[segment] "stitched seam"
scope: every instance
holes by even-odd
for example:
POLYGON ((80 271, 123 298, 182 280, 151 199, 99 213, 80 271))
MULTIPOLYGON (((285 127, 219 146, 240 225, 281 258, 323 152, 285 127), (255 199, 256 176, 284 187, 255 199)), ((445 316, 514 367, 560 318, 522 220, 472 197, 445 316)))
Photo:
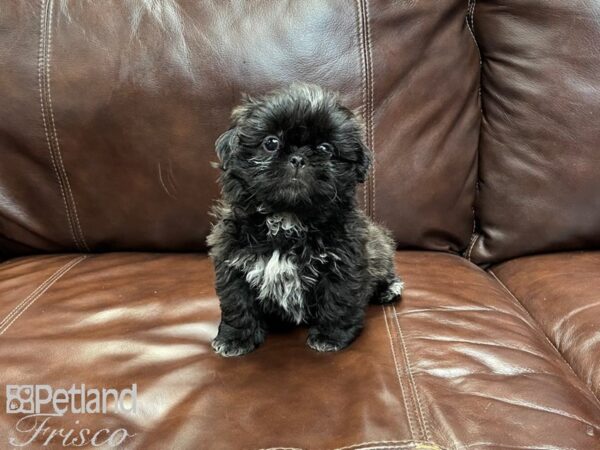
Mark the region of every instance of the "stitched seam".
POLYGON ((482 64, 482 60, 481 51, 476 38, 474 28, 475 26, 474 19, 476 3, 476 0, 468 0, 468 7, 466 19, 467 27, 474 42, 479 55, 480 67, 482 64))
POLYGON ((473 19, 473 15, 475 0, 468 0, 468 7, 467 16, 468 22, 467 20, 468 26, 469 24, 472 30, 473 28, 474 23, 473 19), (470 22, 469 20, 470 18, 470 22))
POLYGON ((358 447, 355 449, 360 450, 400 450, 409 449, 409 448, 413 449, 415 448, 415 444, 394 444, 390 445, 378 445, 375 447, 368 446, 364 447, 358 447))
POLYGON ((369 147, 371 151, 372 160, 371 179, 371 218, 375 219, 376 166, 374 118, 374 77, 373 72, 374 70, 372 58, 372 45, 370 25, 369 0, 364 0, 365 18, 365 34, 367 54, 367 70, 369 81, 368 103, 369 107, 367 113, 369 120, 369 125, 368 127, 370 131, 369 143, 369 147))
POLYGON ((63 198, 70 229, 78 249, 82 246, 76 233, 68 199, 66 195, 66 188, 58 160, 55 147, 56 140, 54 136, 56 128, 50 114, 52 107, 49 99, 50 93, 50 72, 51 44, 53 9, 54 4, 52 0, 42 0, 42 6, 45 10, 44 37, 43 62, 44 86, 43 84, 44 94, 45 119, 47 122, 49 131, 48 136, 50 140, 49 147, 53 165, 63 198))
POLYGON ((415 435, 413 426, 412 421, 412 415, 410 412, 410 408, 408 407, 407 398, 402 380, 400 367, 398 361, 396 354, 394 343, 390 328, 388 324, 387 314, 385 306, 382 305, 385 323, 390 343, 391 350, 397 376, 406 413, 408 422, 411 439, 415 440, 415 435))
POLYGON ((41 0, 40 39, 39 43, 38 64, 38 75, 41 111, 43 125, 46 139, 54 172, 58 182, 65 209, 70 230, 73 239, 77 247, 80 246, 74 231, 66 198, 55 161, 52 145, 48 130, 46 105, 44 92, 45 82, 44 66, 46 46, 46 5, 45 0, 41 0))
POLYGON ((472 250, 480 239, 482 235, 480 234, 476 234, 474 237, 473 243, 469 252, 467 259, 469 261, 471 261, 471 252, 472 250))
POLYGON ((35 289, 26 297, 13 308, 13 310, 8 313, 0 323, 0 329, 20 311, 23 305, 27 303, 30 299, 38 294, 38 292, 43 290, 46 288, 47 284, 53 281, 53 279, 60 275, 62 271, 71 261, 60 268, 51 275, 35 289))
POLYGON ((13 309, 2 321, 0 325, 0 335, 3 335, 17 319, 29 309, 46 291, 75 266, 82 261, 87 258, 87 255, 83 255, 68 262, 60 268, 52 275, 41 284, 28 296, 13 309))
POLYGON ((471 261, 471 253, 475 244, 477 241, 479 236, 475 231, 475 214, 474 216, 473 233, 471 237, 471 242, 468 249, 466 256, 467 260, 471 261))
POLYGON ((334 449, 335 450, 357 450, 365 446, 372 445, 383 445, 387 447, 376 447, 379 448, 399 448, 398 445, 403 446, 400 448, 410 448, 411 445, 414 448, 415 445, 428 446, 433 449, 434 448, 441 449, 441 447, 433 442, 429 442, 413 440, 389 440, 387 441, 377 441, 365 442, 351 445, 334 449))
POLYGON ((394 304, 392 306, 395 320, 398 330, 400 341, 402 346, 408 373, 409 382, 412 388, 413 393, 415 397, 420 419, 426 441, 431 439, 428 422, 425 414, 424 413, 418 389, 412 372, 412 368, 410 358, 405 341, 401 326, 398 318, 398 314, 394 304))
POLYGON ((63 161, 55 123, 51 92, 51 72, 50 67, 51 61, 52 39, 52 23, 53 9, 54 1, 50 0, 50 12, 48 24, 48 46, 46 63, 47 67, 47 72, 46 81, 47 85, 48 105, 50 113, 50 118, 51 128, 55 143, 55 148, 59 163, 58 166, 61 171, 66 188, 67 193, 71 201, 71 207, 73 215, 75 219, 76 231, 79 240, 85 250, 89 251, 80 223, 77 210, 77 206, 72 191, 67 173, 63 161))
MULTIPOLYGON (((415 421, 420 435, 416 438, 420 438, 423 433, 424 436, 424 428, 420 417, 418 411, 417 403, 414 394, 410 380, 408 380, 408 384, 407 391, 410 398, 411 411, 415 416, 415 421)), ((397 325, 395 327, 395 334, 400 346, 402 346, 400 335, 397 325)), ((406 358, 402 354, 402 358, 401 363, 406 368, 406 358)), ((408 379, 408 375, 409 371, 407 367, 404 371, 405 377, 406 375, 408 379)), ((393 319, 391 319, 393 326, 394 324, 393 319)), ((402 350, 399 348, 399 352, 402 350)), ((396 311, 394 309, 393 313, 396 311)), ((412 438, 415 439, 415 437, 412 438)))
MULTIPOLYGON (((467 28, 472 38, 478 53, 480 69, 480 79, 478 88, 478 92, 480 105, 480 120, 483 121, 483 110, 481 104, 482 99, 481 90, 482 58, 481 50, 477 41, 474 30, 475 24, 474 24, 476 0, 468 0, 466 20, 467 28)), ((479 241, 481 234, 477 233, 477 227, 476 222, 477 216, 475 207, 473 206, 472 210, 473 220, 473 227, 471 239, 469 247, 465 255, 468 261, 471 261, 471 254, 477 242, 479 241)), ((479 174, 477 174, 476 191, 476 200, 479 192, 479 174)), ((477 156, 479 156, 479 141, 481 133, 481 125, 478 141, 477 156)), ((479 167, 479 164, 477 164, 477 171, 479 167)))
POLYGON ((0 334, 3 334, 17 318, 37 300, 51 286, 60 278, 74 266, 87 257, 88 256, 81 256, 70 261, 60 268, 52 275, 41 284, 29 295, 14 308, 2 321, 0 325, 0 334))
POLYGON ((62 158, 55 122, 52 103, 50 75, 52 35, 53 0, 41 0, 41 11, 40 44, 38 59, 38 74, 40 86, 40 97, 43 125, 54 171, 58 181, 72 237, 78 249, 89 251, 79 220, 76 203, 70 185, 67 173, 62 158))
POLYGON ((262 448, 258 450, 303 450, 303 449, 295 447, 271 447, 269 448, 262 448))
POLYGON ((52 23, 54 0, 49 0, 49 14, 47 27, 48 31, 48 36, 46 58, 46 78, 48 101, 48 109, 50 113, 50 119, 51 129, 55 144, 55 150, 58 160, 58 166, 61 172, 63 181, 65 185, 67 193, 71 201, 70 207, 72 214, 71 219, 75 217, 75 224, 74 228, 80 244, 85 250, 89 251, 81 226, 78 215, 76 202, 71 189, 69 179, 63 161, 55 123, 51 92, 51 65, 52 37, 52 23))
MULTIPOLYGON (((387 440, 385 441, 372 441, 359 443, 333 449, 334 450, 346 450, 389 449, 401 449, 414 448, 426 450, 442 450, 444 448, 435 443, 415 440, 387 440), (377 445, 377 447, 367 447, 367 446, 377 445)), ((258 450, 304 450, 297 447, 270 447, 268 448, 262 448, 258 450)))
MULTIPOLYGON (((355 1, 357 13, 357 38, 359 46, 359 50, 361 77, 362 103, 361 108, 361 114, 365 121, 365 128, 367 128, 366 118, 367 114, 366 112, 367 106, 367 77, 365 49, 363 23, 362 19, 363 13, 361 0, 357 0, 355 1)), ((368 207, 369 209, 368 198, 368 180, 362 185, 363 195, 363 207, 367 215, 369 214, 368 207)))
MULTIPOLYGON (((551 341, 541 327, 531 327, 538 332, 538 334, 542 335, 547 343, 558 355, 563 362, 568 366, 570 370, 576 378, 583 382, 574 370, 570 363, 566 360, 562 354, 558 349, 551 341)), ((502 287, 515 301, 518 306, 534 323, 538 323, 532 316, 517 297, 509 289, 496 275, 492 270, 487 271, 502 287)), ((589 391, 600 407, 600 400, 591 389, 588 388, 589 391)), ((583 384, 587 387, 587 385, 583 384)))
POLYGON ((354 450, 398 450, 411 449, 415 449, 418 444, 412 443, 403 444, 399 443, 393 443, 391 444, 374 444, 377 446, 371 446, 367 445, 367 446, 354 447, 354 450))
POLYGON ((31 294, 27 298, 21 302, 17 306, 5 319, 0 327, 0 335, 4 333, 17 318, 35 302, 40 295, 44 293, 46 289, 54 283, 62 274, 62 272, 57 272, 48 280, 31 294))

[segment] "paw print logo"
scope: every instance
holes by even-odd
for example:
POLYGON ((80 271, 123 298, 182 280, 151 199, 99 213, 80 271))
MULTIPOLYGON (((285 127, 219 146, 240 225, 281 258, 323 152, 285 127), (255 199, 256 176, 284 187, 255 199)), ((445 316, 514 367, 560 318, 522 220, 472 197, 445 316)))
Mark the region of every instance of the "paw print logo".
POLYGON ((34 385, 6 385, 6 410, 8 414, 23 413, 31 414, 35 412, 34 395, 34 385))

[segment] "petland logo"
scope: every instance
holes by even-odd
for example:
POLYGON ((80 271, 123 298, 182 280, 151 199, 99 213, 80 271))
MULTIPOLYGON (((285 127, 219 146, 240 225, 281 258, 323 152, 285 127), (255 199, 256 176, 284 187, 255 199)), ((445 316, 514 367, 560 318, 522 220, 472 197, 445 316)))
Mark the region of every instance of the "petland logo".
POLYGON ((73 428, 65 427, 63 422, 58 427, 51 421, 66 414, 135 414, 137 407, 137 384, 121 390, 88 388, 83 384, 78 386, 73 385, 68 389, 60 388, 56 389, 49 385, 6 385, 6 414, 26 414, 17 421, 15 428, 18 437, 9 437, 9 444, 16 447, 25 447, 34 443, 43 446, 60 443, 66 447, 80 447, 88 445, 96 447, 117 447, 136 435, 123 428, 112 430, 105 428, 95 431, 88 428, 77 427, 81 421, 76 420, 73 428))

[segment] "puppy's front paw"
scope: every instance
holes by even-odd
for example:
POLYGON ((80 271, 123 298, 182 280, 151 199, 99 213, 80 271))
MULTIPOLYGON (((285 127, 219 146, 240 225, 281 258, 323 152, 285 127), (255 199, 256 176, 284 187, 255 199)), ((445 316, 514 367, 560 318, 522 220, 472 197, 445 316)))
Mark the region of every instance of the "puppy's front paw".
POLYGON ((335 352, 340 350, 349 344, 344 345, 337 341, 327 337, 319 333, 309 335, 307 341, 307 345, 314 350, 321 352, 335 352))
POLYGON ((333 352, 342 350, 351 344, 356 338, 359 335, 363 325, 359 323, 352 326, 348 326, 343 328, 322 326, 316 326, 309 329, 307 341, 307 345, 313 349, 320 352, 333 352))
POLYGON ((404 282, 400 280, 397 276, 388 286, 384 292, 382 293, 380 303, 384 304, 386 303, 390 303, 401 297, 404 287, 404 282))
POLYGON ((224 357, 234 357, 244 355, 254 350, 257 346, 252 338, 244 340, 243 339, 225 338, 218 336, 212 341, 212 347, 216 353, 224 357))

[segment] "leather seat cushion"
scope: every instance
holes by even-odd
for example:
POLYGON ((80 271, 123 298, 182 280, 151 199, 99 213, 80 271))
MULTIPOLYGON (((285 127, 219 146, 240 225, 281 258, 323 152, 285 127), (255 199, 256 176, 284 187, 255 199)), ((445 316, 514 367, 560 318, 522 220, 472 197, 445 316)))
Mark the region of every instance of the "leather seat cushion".
MULTIPOLYGON (((20 258, 0 265, 0 379, 7 384, 49 384, 56 388, 77 385, 120 388, 138 384, 136 414, 67 415, 51 419, 54 427, 125 428, 133 435, 126 448, 153 449, 219 448, 291 448, 314 449, 419 448, 424 449, 473 447, 500 448, 595 448, 600 434, 600 406, 590 390, 576 377, 523 308, 487 273, 461 258, 441 253, 401 252, 396 260, 407 287, 402 303, 388 307, 370 306, 366 327, 360 338, 347 350, 337 354, 319 354, 305 347, 306 329, 267 337, 267 342, 254 353, 234 360, 214 355, 209 345, 217 330, 219 313, 210 261, 204 255, 143 254, 68 255, 20 258)), ((20 414, 0 414, 1 439, 24 438, 14 429, 20 414)), ((47 448, 64 448, 58 441, 47 448)))
POLYGON ((526 257, 508 262, 494 268, 493 272, 526 308, 574 370, 599 397, 600 395, 600 252, 577 252, 526 257))

